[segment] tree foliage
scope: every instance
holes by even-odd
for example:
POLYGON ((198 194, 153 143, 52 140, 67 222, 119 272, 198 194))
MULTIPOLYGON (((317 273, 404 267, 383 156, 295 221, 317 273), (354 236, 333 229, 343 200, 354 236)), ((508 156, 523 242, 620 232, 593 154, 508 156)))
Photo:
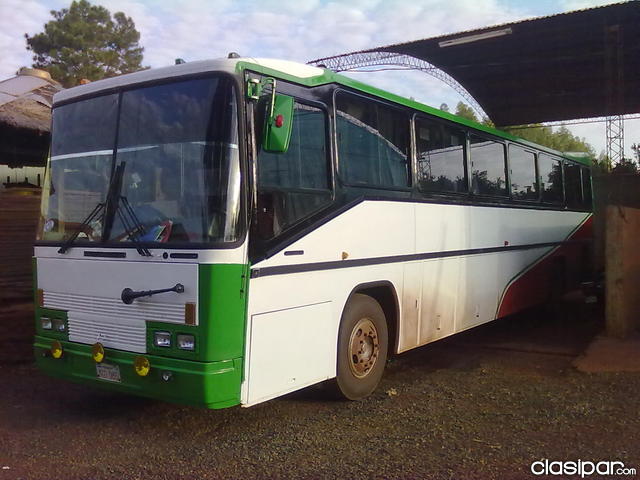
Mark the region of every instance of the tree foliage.
POLYGON ((638 168, 637 164, 633 160, 624 158, 613 166, 610 170, 611 173, 618 174, 638 174, 638 168))
POLYGON ((463 118, 477 122, 479 121, 475 113, 472 108, 468 105, 462 102, 458 102, 456 106, 455 115, 459 116, 463 118))
POLYGON ((81 79, 96 80, 142 69, 143 49, 139 44, 140 35, 132 19, 120 11, 112 15, 106 8, 90 4, 87 0, 78 0, 71 3, 70 7, 51 12, 53 19, 44 25, 44 31, 33 36, 25 35, 28 50, 33 51, 33 66, 48 71, 54 79, 58 80, 66 87, 76 86, 81 79))
POLYGON ((493 123, 487 118, 479 119, 473 109, 468 105, 462 102, 458 102, 456 106, 455 114, 460 117, 491 127, 494 127, 493 123))
POLYGON ((510 127, 504 128, 507 132, 538 144, 546 146, 562 152, 583 152, 589 154, 590 157, 595 158, 596 154, 594 148, 583 138, 573 135, 567 127, 563 126, 556 129, 539 124, 533 124, 522 126, 510 127))
MULTIPOLYGON (((502 129, 511 134, 541 145, 543 145, 564 152, 584 152, 595 159, 595 152, 593 147, 583 138, 573 135, 567 127, 563 126, 556 129, 540 124, 521 125, 520 126, 506 127, 502 129)), ((479 119, 471 107, 463 102, 459 102, 456 107, 455 113, 457 116, 493 127, 493 123, 487 118, 479 119)))

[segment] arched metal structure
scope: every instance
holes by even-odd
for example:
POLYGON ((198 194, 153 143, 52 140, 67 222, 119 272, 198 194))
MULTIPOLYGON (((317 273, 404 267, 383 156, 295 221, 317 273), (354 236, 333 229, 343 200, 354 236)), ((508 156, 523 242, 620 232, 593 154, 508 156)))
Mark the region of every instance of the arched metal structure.
POLYGON ((444 71, 424 60, 407 55, 390 52, 378 51, 368 51, 323 58, 310 61, 308 64, 318 66, 322 65, 336 72, 355 71, 367 71, 358 69, 381 66, 392 67, 391 69, 405 70, 415 70, 424 72, 442 81, 456 91, 474 111, 478 114, 479 118, 488 118, 487 114, 471 94, 456 80, 444 71))

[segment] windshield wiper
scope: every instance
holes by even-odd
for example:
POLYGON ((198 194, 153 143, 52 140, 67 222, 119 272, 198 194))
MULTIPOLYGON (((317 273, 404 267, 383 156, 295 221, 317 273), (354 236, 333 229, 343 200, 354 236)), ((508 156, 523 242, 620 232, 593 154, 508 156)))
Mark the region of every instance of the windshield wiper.
POLYGON ((134 244, 138 253, 143 256, 152 256, 151 252, 144 246, 142 244, 139 237, 140 234, 144 235, 146 230, 135 213, 131 205, 125 196, 119 196, 115 209, 118 216, 124 228, 124 232, 127 236, 134 244))
POLYGON ((111 231, 111 227, 113 222, 113 217, 117 214, 123 226, 125 235, 135 244, 138 253, 143 256, 152 256, 151 252, 141 244, 138 233, 145 234, 145 229, 132 208, 126 197, 120 195, 123 174, 125 166, 125 161, 117 166, 109 186, 107 196, 105 202, 98 203, 88 216, 77 226, 73 233, 64 243, 57 252, 64 255, 73 245, 79 234, 92 222, 102 214, 103 239, 108 237, 111 231), (125 213, 121 209, 122 205, 125 213))
POLYGON ((104 210, 107 202, 99 202, 94 208, 91 212, 76 228, 73 233, 63 244, 58 251, 59 254, 63 254, 70 249, 80 233, 82 233, 85 228, 89 227, 91 223, 95 219, 101 214, 102 214, 104 222, 104 210))

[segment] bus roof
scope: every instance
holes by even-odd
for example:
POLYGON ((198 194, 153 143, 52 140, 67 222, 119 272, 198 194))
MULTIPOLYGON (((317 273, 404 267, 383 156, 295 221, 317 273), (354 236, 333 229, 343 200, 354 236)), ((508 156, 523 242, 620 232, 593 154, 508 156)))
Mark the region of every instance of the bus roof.
POLYGON ((172 77, 178 77, 200 73, 223 71, 230 73, 237 73, 246 70, 277 77, 294 83, 310 87, 331 84, 342 85, 396 103, 499 137, 567 158, 586 165, 591 164, 591 159, 586 155, 563 153, 529 141, 500 130, 455 115, 418 102, 380 89, 326 69, 285 60, 243 57, 239 58, 220 59, 190 62, 155 69, 151 69, 100 80, 61 91, 54 96, 54 105, 67 102, 79 97, 91 96, 100 92, 140 83, 145 83, 172 77))

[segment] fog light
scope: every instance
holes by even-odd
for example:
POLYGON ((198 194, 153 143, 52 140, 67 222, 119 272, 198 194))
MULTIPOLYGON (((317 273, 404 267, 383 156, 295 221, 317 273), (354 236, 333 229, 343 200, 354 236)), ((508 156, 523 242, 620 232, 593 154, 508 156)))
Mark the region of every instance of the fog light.
POLYGON ((134 360, 134 369, 136 373, 140 376, 147 376, 150 370, 150 364, 149 360, 145 357, 141 356, 137 356, 134 360))
POLYGON ((51 354, 51 355, 54 359, 58 359, 62 357, 63 353, 63 349, 61 343, 56 340, 52 342, 50 350, 51 354))
POLYGON ((193 351, 195 348, 195 338, 193 335, 181 334, 177 334, 177 344, 180 349, 193 351))
POLYGON ((40 320, 42 329, 47 330, 52 330, 52 321, 50 318, 46 317, 41 317, 40 320))
POLYGON ((66 326, 64 320, 58 319, 53 319, 52 322, 53 329, 58 332, 63 332, 66 330, 66 326))
POLYGON ((154 331, 154 346, 166 348, 171 346, 171 333, 166 331, 154 331))
POLYGON ((105 353, 103 345, 100 343, 95 343, 92 347, 92 356, 93 360, 97 363, 101 363, 105 357, 105 353))
POLYGON ((171 380, 173 375, 171 371, 162 371, 161 373, 161 377, 163 381, 167 382, 171 380))

